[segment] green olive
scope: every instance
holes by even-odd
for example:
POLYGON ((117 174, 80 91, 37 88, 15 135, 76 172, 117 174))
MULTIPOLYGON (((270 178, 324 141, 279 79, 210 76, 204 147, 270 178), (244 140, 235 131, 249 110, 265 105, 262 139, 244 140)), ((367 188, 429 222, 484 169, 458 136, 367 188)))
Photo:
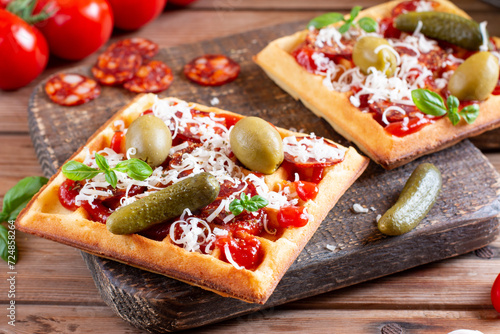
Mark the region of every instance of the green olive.
POLYGON ((499 68, 498 59, 489 52, 478 52, 468 58, 459 66, 451 77, 448 84, 448 88, 451 94, 455 96, 461 101, 478 100, 484 100, 492 93, 498 81, 499 73, 499 68))
POLYGON ((171 132, 164 122, 159 118, 153 115, 145 115, 138 118, 131 123, 126 134, 126 147, 127 151, 131 148, 135 148, 136 152, 135 154, 130 154, 131 158, 137 158, 142 160, 152 167, 158 166, 164 162, 168 155, 172 144, 171 132))
POLYGON ((246 117, 237 122, 230 134, 230 144, 233 152, 240 162, 248 169, 266 174, 272 174, 280 165, 284 159, 283 144, 281 136, 276 129, 263 119, 256 117, 246 117))
POLYGON ((354 47, 352 57, 355 64, 357 66, 367 75, 369 67, 374 67, 379 71, 383 72, 388 77, 393 76, 396 70, 397 60, 395 53, 396 51, 391 47, 386 39, 372 36, 365 36, 357 41, 354 47))

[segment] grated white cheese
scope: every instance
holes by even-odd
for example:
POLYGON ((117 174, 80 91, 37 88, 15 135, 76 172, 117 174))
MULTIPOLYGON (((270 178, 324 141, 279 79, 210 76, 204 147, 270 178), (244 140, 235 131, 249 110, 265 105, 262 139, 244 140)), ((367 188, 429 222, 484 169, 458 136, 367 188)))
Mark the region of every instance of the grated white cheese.
POLYGON ((378 222, 382 216, 383 215, 379 214, 376 216, 376 222, 378 222))
POLYGON ((328 159, 342 159, 345 154, 345 150, 333 146, 326 143, 324 139, 316 137, 313 133, 308 137, 302 137, 299 141, 296 136, 285 137, 283 140, 283 149, 285 154, 289 154, 295 157, 299 161, 297 162, 305 163, 309 161, 309 159, 313 159, 321 163, 325 162, 328 159))
POLYGON ((369 211, 369 209, 364 207, 357 203, 355 203, 352 208, 355 213, 368 213, 369 211))
POLYGON ((242 266, 240 266, 234 261, 230 252, 228 244, 225 244, 224 247, 224 252, 227 259, 236 269, 241 270, 245 268, 242 266))
POLYGON ((479 26, 482 39, 482 44, 479 48, 480 51, 488 51, 488 45, 489 39, 488 41, 488 36, 486 28, 487 23, 488 22, 484 21, 479 24, 479 26))
POLYGON ((327 249, 333 252, 336 250, 336 246, 334 245, 327 244, 326 247, 327 249))
POLYGON ((217 97, 213 97, 210 101, 210 104, 213 106, 215 106, 219 104, 220 102, 220 101, 217 97))

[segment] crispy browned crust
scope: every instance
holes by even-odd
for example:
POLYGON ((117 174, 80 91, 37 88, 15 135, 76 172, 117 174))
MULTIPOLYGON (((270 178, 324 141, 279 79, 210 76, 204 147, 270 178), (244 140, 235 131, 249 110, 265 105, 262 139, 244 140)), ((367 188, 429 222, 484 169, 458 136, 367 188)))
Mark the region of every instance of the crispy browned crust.
MULTIPOLYGON (((336 131, 347 139, 353 142, 373 160, 388 170, 405 164, 421 156, 435 152, 455 144, 465 138, 481 134, 500 125, 500 96, 491 96, 485 101, 481 103, 479 116, 473 124, 467 124, 463 119, 457 126, 453 126, 447 118, 443 118, 413 134, 400 138, 388 134, 373 118, 370 114, 361 112, 348 101, 349 92, 341 93, 328 90, 322 83, 323 77, 311 74, 296 62, 290 52, 303 42, 307 34, 307 29, 292 35, 275 40, 254 57, 254 61, 260 66, 275 83, 296 99, 300 99, 304 105, 318 116, 327 120, 336 131)), ((401 1, 392 1, 361 11, 360 16, 368 16, 378 19, 389 15, 393 7, 401 1)), ((445 0, 436 0, 440 4, 436 10, 449 12, 468 17, 466 13, 459 9, 450 2, 445 0)))
MULTIPOLYGON (((265 256, 261 265, 254 271, 244 269, 240 270, 212 256, 186 251, 170 242, 169 237, 159 242, 137 235, 115 235, 107 231, 105 225, 89 220, 86 212, 81 208, 72 213, 60 204, 58 197, 58 189, 65 179, 60 170, 52 177, 47 185, 31 200, 26 209, 22 211, 16 222, 17 229, 78 248, 90 253, 108 258, 184 281, 222 295, 241 299, 248 302, 265 303, 283 275, 339 198, 364 170, 370 160, 361 156, 352 148, 348 148, 343 162, 328 168, 325 176, 318 186, 319 193, 316 199, 305 204, 314 219, 304 227, 287 229, 277 241, 259 238, 265 251, 265 256)), ((108 146, 114 132, 112 125, 115 120, 124 120, 126 127, 145 110, 152 106, 156 96, 150 94, 140 96, 118 112, 91 137, 85 146, 92 151, 108 146)), ((280 180, 285 170, 279 169, 275 174, 268 176, 266 182, 272 183, 280 180)), ((192 104, 196 109, 218 113, 236 114, 218 109, 192 104)), ((83 147, 69 159, 83 161, 85 154, 83 147)), ((284 137, 295 133, 279 128, 280 134, 284 137)))

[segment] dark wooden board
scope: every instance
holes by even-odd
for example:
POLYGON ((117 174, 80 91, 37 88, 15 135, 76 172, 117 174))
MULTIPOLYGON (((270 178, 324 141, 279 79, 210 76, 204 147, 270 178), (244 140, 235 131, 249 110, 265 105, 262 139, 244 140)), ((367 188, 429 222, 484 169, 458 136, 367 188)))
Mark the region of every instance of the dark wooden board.
MULTIPOLYGON (((468 141, 391 171, 386 171, 373 163, 354 185, 350 188, 331 212, 277 287, 276 291, 265 305, 250 304, 215 294, 172 279, 81 252, 105 302, 121 317, 137 327, 154 332, 161 332, 191 328, 219 321, 247 313, 262 310, 291 301, 340 288, 481 248, 495 239, 499 231, 498 215, 500 211, 498 174, 479 150, 468 141), (386 237, 378 232, 374 218, 392 206, 412 170, 421 162, 432 162, 442 171, 444 183, 440 199, 428 215, 414 231, 400 237, 386 237), (351 208, 356 203, 375 208, 366 214, 354 214, 351 208), (335 245, 335 251, 328 250, 325 245, 335 245)), ((271 82, 250 58, 264 47, 269 40, 295 32, 304 22, 287 24, 191 45, 187 45, 161 50, 158 58, 170 65, 175 73, 175 83, 161 96, 175 96, 185 100, 208 104, 214 95, 220 99, 219 107, 247 115, 257 115, 281 127, 313 132, 347 145, 347 141, 334 132, 328 123, 314 115, 271 82), (182 67, 188 60, 205 53, 225 53, 238 61, 243 68, 236 82, 217 88, 201 87, 188 82, 182 75, 182 67)), ((32 139, 44 172, 50 176, 103 123, 121 106, 127 103, 134 95, 121 88, 103 87, 101 98, 81 106, 69 108, 53 105, 44 94, 42 84, 36 88, 30 101, 29 118, 32 139)), ((89 74, 89 67, 80 67, 70 71, 89 74)))

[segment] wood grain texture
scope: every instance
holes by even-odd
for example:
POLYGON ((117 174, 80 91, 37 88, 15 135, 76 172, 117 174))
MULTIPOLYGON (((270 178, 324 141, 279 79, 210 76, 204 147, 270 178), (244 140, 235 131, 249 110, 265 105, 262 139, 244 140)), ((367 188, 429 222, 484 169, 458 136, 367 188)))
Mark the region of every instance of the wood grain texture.
MULTIPOLYGON (((499 185, 496 171, 470 142, 466 141, 450 149, 419 160, 389 173, 372 163, 367 171, 345 195, 339 204, 330 214, 284 278, 271 298, 265 306, 254 305, 219 296, 177 281, 87 254, 83 255, 105 302, 119 315, 139 328, 160 332, 189 328, 221 320, 270 307, 407 269, 426 263, 462 254, 483 246, 493 241, 498 232, 498 221, 496 217, 500 211, 498 200, 499 185), (444 179, 443 196, 430 214, 414 232, 397 238, 384 237, 376 230, 375 217, 391 206, 412 170, 421 162, 432 162, 441 169, 444 179), (365 215, 356 215, 350 210, 355 202, 376 209, 365 215), (325 248, 328 243, 337 247, 333 253, 325 248)), ((159 57, 173 68, 175 76, 174 84, 163 96, 171 95, 206 104, 216 95, 221 101, 220 107, 248 115, 258 115, 281 127, 293 127, 338 141, 345 145, 346 141, 333 131, 326 122, 314 116, 304 107, 274 85, 251 61, 251 57, 270 40, 295 31, 305 23, 299 22, 190 45, 185 45, 162 50, 159 57), (188 82, 179 72, 183 65, 192 58, 202 53, 227 53, 242 65, 241 75, 234 83, 218 88, 199 87, 188 82)), ((100 98, 82 106, 71 108, 55 106, 45 96, 39 85, 31 97, 29 119, 33 141, 45 173, 50 174, 92 134, 101 124, 134 95, 119 88, 104 87, 100 98)), ((79 67, 73 71, 88 73, 88 67, 79 67)))

